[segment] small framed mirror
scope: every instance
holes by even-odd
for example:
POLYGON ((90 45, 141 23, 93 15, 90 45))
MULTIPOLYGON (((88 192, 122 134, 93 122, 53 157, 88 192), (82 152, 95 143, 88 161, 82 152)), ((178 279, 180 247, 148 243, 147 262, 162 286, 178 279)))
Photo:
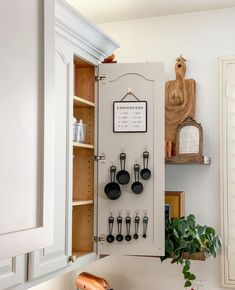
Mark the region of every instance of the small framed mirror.
POLYGON ((201 124, 197 123, 192 117, 188 117, 178 126, 177 130, 176 139, 176 155, 179 156, 191 155, 194 156, 202 156, 203 146, 203 132, 201 124))

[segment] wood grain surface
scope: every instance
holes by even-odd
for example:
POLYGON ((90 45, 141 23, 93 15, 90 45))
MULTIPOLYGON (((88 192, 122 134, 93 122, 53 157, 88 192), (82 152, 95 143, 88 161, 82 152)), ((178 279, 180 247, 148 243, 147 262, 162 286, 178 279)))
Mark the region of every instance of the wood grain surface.
POLYGON ((195 80, 191 79, 185 79, 186 66, 185 62, 186 60, 181 56, 176 59, 175 70, 176 76, 176 80, 167 81, 165 85, 165 137, 166 141, 171 141, 175 142, 176 134, 176 130, 179 124, 181 124, 186 117, 190 116, 194 118, 195 112, 196 85, 195 80))

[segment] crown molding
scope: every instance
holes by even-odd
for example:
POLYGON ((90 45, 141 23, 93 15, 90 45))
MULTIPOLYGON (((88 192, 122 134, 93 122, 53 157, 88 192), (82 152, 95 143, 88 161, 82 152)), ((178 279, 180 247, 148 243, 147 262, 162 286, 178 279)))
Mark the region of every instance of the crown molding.
POLYGON ((97 26, 85 17, 63 0, 55 0, 55 29, 56 33, 60 35, 78 47, 84 52, 90 55, 97 62, 101 62, 105 58, 110 55, 113 51, 119 47, 118 43, 110 37, 97 26))

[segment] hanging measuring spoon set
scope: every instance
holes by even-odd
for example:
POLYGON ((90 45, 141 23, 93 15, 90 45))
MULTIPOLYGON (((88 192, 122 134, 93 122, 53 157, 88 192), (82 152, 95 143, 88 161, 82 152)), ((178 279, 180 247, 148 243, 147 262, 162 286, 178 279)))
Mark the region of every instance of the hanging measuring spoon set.
MULTIPOLYGON (((116 227, 117 231, 116 232, 116 236, 113 232, 114 225, 115 221, 115 218, 111 215, 109 216, 108 221, 108 225, 109 233, 106 238, 107 243, 113 243, 115 240, 120 243, 121 242, 125 240, 129 243, 132 239, 136 240, 140 238, 141 236, 139 232, 139 227, 141 219, 140 215, 136 215, 133 220, 135 220, 132 222, 132 217, 128 215, 124 218, 123 218, 120 213, 116 218, 116 227), (134 233, 132 234, 131 232, 132 226, 133 228, 132 223, 134 223, 134 233), (125 230, 123 232, 123 225, 125 226, 125 230)), ((148 216, 145 214, 142 219, 142 238, 146 239, 147 237, 148 216)))

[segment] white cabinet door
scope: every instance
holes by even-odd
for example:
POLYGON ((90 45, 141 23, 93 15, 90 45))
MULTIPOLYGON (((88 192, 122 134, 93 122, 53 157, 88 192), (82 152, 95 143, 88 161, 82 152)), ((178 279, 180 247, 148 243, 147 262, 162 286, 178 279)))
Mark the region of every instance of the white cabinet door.
POLYGON ((53 132, 54 86, 53 82, 54 68, 54 1, 38 0, 0 1, 0 41, 1 45, 0 64, 0 130, 1 134, 0 151, 0 180, 1 190, 0 197, 1 201, 0 206, 0 260, 11 257, 50 245, 53 239, 53 151, 53 132))
POLYGON ((54 152, 55 156, 55 163, 54 186, 55 190, 54 205, 54 240, 53 245, 30 254, 29 274, 29 278, 33 279, 66 267, 69 263, 68 258, 71 253, 71 233, 69 219, 71 220, 71 206, 70 189, 71 183, 69 179, 72 175, 70 174, 71 168, 69 160, 69 153, 68 151, 71 146, 69 146, 70 110, 72 101, 70 97, 71 77, 71 73, 73 70, 73 63, 67 59, 62 49, 56 49, 55 56, 55 148, 54 152))
POLYGON ((9 258, 5 260, 0 261, 0 289, 11 289, 11 288, 20 284, 24 282, 25 274, 26 271, 25 264, 26 259, 24 255, 13 258, 9 258))
POLYGON ((235 57, 231 58, 221 58, 220 64, 221 66, 221 74, 220 109, 221 116, 220 120, 221 136, 221 191, 222 197, 221 202, 222 208, 222 224, 223 228, 222 235, 223 245, 222 254, 223 284, 226 286, 230 286, 234 287, 235 283, 235 57))
POLYGON ((164 69, 163 64, 155 63, 147 63, 145 64, 104 64, 99 66, 99 75, 107 78, 99 81, 98 144, 99 155, 105 155, 105 160, 98 161, 98 236, 105 240, 98 243, 99 254, 116 254, 155 255, 155 256, 164 255, 164 173, 165 169, 164 160, 164 69), (118 172, 121 168, 119 156, 122 151, 126 154, 126 161, 125 168, 130 174, 130 182, 126 185, 120 185, 121 191, 121 196, 115 200, 108 199, 104 191, 104 187, 110 180, 109 172, 111 164, 116 166, 118 172), (139 179, 145 189, 139 194, 133 193, 131 187, 135 180, 134 175, 134 164, 139 164, 143 170, 143 151, 149 151, 149 160, 148 164, 153 176, 148 180, 139 179), (106 240, 109 231, 108 219, 111 215, 114 219, 112 234, 115 240, 110 243, 106 240), (115 116, 117 117, 116 123, 118 130, 129 131, 134 130, 135 132, 113 132, 115 116), (114 102, 121 102, 114 116, 114 102), (122 241, 117 241, 117 234, 124 236, 122 241), (117 224, 117 217, 122 218, 122 223, 117 224), (134 239, 134 234, 138 234, 138 238, 134 239), (129 90, 135 95, 127 94, 129 90), (147 128, 145 133, 145 122, 147 122, 147 128), (147 106, 146 113, 143 107, 147 106))

